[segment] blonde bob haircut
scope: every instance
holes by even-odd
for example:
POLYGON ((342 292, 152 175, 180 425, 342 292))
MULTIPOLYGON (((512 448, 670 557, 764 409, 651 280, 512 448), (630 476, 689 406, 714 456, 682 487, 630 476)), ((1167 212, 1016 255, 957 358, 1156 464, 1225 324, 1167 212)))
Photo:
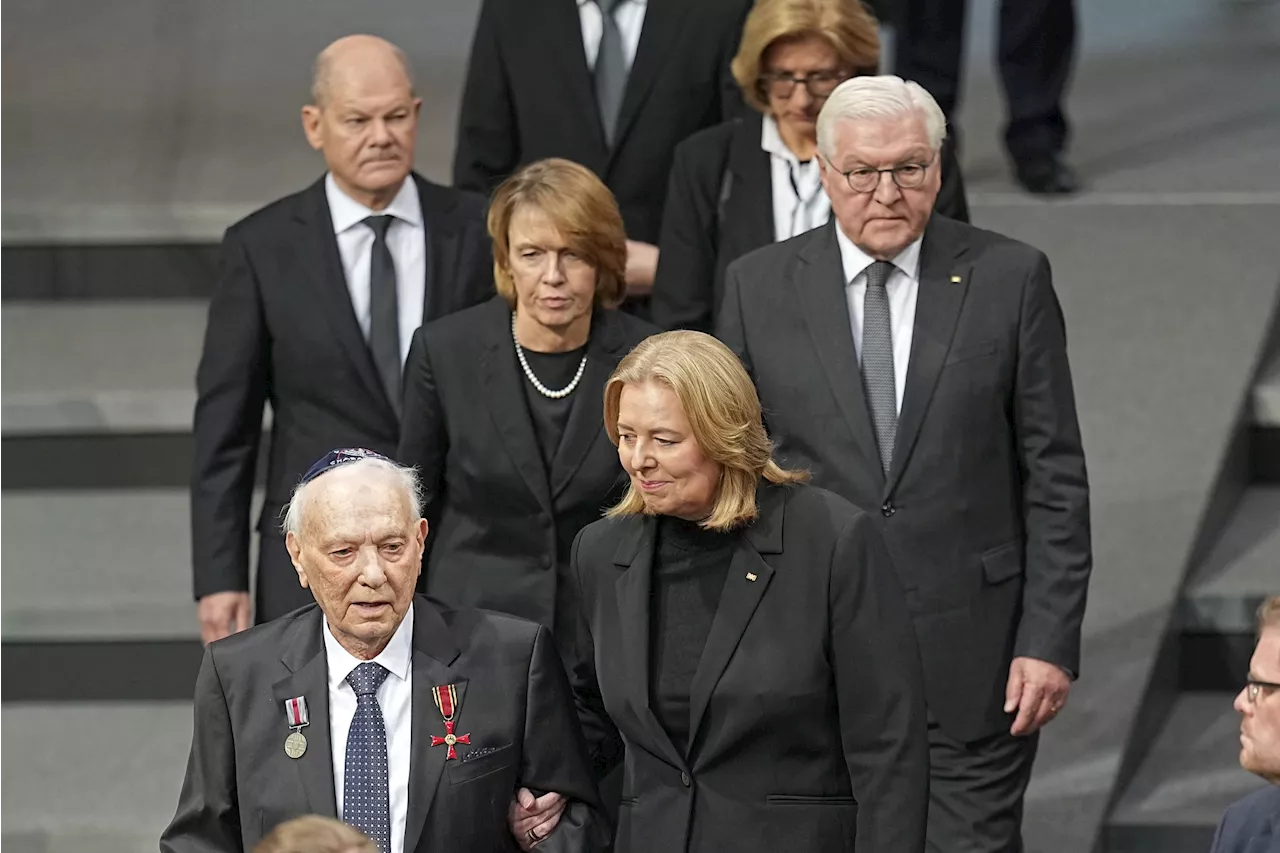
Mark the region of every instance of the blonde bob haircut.
POLYGON ((878 68, 880 53, 878 22, 860 0, 757 0, 746 19, 739 49, 731 64, 731 71, 747 102, 762 114, 770 112, 768 98, 760 83, 763 59, 770 47, 779 42, 816 36, 828 42, 839 57, 842 67, 852 75, 874 74, 878 68))
POLYGON ((378 853, 377 845, 359 831, 334 819, 321 816, 311 815, 293 819, 278 825, 255 847, 253 853, 378 853))
POLYGON ((494 192, 487 215, 487 229, 492 240, 495 284, 498 293, 515 309, 517 297, 510 266, 510 225, 517 211, 527 206, 541 211, 561 234, 568 247, 597 270, 595 304, 604 307, 614 307, 622 301, 626 287, 625 275, 627 250, 625 228, 614 196, 592 171, 570 160, 551 158, 529 164, 504 181, 494 192))
MULTIPOLYGON (((676 395, 703 454, 721 466, 720 484, 713 511, 701 524, 704 529, 725 531, 747 524, 757 517, 756 489, 761 478, 778 485, 807 481, 808 472, 782 469, 772 458, 773 446, 763 427, 761 405, 754 385, 736 355, 715 337, 696 331, 672 331, 649 337, 634 348, 618 365, 607 384, 604 396, 604 422, 612 444, 619 445, 618 420, 621 393, 626 385, 657 381, 669 386, 676 395)), ((620 502, 606 513, 609 517, 650 514, 640 493, 630 485, 620 502)))

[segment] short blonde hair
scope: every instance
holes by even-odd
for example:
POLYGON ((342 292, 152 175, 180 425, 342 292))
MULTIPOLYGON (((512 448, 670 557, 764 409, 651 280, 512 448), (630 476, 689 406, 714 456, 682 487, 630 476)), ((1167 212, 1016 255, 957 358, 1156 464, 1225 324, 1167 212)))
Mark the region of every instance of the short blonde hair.
POLYGON ((510 224, 517 210, 529 205, 542 211, 562 234, 570 247, 597 270, 596 305, 613 308, 623 300, 626 288, 626 232, 615 198, 599 178, 589 169, 565 159, 551 158, 535 162, 521 169, 501 184, 494 192, 487 215, 487 228, 492 240, 495 287, 514 310, 516 303, 516 292, 510 269, 510 224))
POLYGON ((1269 628, 1280 628, 1280 595, 1266 598, 1260 605, 1256 613, 1257 633, 1260 637, 1263 631, 1269 628))
POLYGON ((358 830, 334 819, 315 815, 293 819, 278 825, 254 848, 254 853, 379 853, 376 844, 358 830))
POLYGON ((875 73, 878 67, 880 52, 878 22, 860 0, 757 0, 746 19, 739 49, 731 64, 731 71, 747 102, 761 113, 769 112, 769 103, 760 83, 763 59, 769 48, 777 42, 815 36, 826 40, 836 52, 843 66, 853 75, 875 73))
MULTIPOLYGON (((609 438, 616 447, 620 443, 617 424, 622 390, 626 385, 657 381, 669 386, 676 395, 703 454, 723 467, 713 512, 700 525, 709 530, 728 530, 748 523, 757 517, 756 489, 762 477, 775 485, 807 481, 808 472, 784 470, 772 458, 773 446, 763 427, 761 405, 754 385, 736 355, 715 337, 699 332, 682 330, 658 334, 641 342, 618 365, 607 384, 604 396, 604 421, 609 438)), ((606 513, 611 517, 649 513, 641 494, 630 484, 621 501, 606 513)))

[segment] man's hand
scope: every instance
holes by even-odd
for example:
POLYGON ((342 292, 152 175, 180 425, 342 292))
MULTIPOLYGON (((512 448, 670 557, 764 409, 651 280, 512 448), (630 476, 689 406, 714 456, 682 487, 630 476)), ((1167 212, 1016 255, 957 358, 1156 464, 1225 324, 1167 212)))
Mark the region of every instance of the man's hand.
POLYGON ((1055 664, 1029 657, 1016 657, 1012 662, 1006 689, 1006 701, 1004 707, 1006 713, 1018 712, 1010 731, 1013 736, 1024 736, 1034 733, 1057 715, 1065 705, 1070 688, 1070 680, 1066 672, 1055 664))
POLYGON ((626 282, 628 296, 645 296, 651 292, 656 273, 660 249, 655 245, 639 241, 627 240, 626 282))
POLYGON ((530 851, 554 830, 566 805, 564 797, 558 793, 550 792, 536 799, 530 790, 522 787, 517 791, 509 808, 508 823, 513 836, 523 851, 530 851))
POLYGON ((202 643, 207 644, 236 632, 249 628, 251 623, 251 605, 249 592, 227 591, 207 595, 198 601, 197 613, 201 629, 202 643))

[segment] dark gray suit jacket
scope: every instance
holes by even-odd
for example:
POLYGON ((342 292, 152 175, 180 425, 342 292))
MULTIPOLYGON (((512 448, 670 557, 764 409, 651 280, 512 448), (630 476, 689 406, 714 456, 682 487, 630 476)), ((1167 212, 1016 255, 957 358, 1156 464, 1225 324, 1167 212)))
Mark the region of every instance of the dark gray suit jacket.
MULTIPOLYGON (((571 801, 558 827, 538 849, 573 852, 604 850, 610 837, 591 776, 564 671, 548 632, 531 622, 485 611, 445 611, 423 596, 415 599, 412 669, 412 741, 405 851, 516 851, 507 826, 507 810, 517 786, 561 792, 571 801), (446 763, 446 749, 431 747, 431 737, 445 735, 442 719, 432 697, 432 686, 456 684, 458 732, 471 735, 471 746, 459 748, 460 758, 446 763)), ((277 823, 306 814, 337 816, 329 728, 327 658, 322 637, 322 612, 313 604, 274 621, 214 643, 207 648, 197 681, 191 754, 175 817, 159 842, 161 853, 200 853, 251 850, 277 823), (298 695, 307 698, 311 721, 304 731, 310 745, 301 759, 290 759, 282 749, 289 730, 283 702, 298 695)))
POLYGON ((1045 255, 1024 243, 935 215, 924 234, 912 346, 891 471, 883 475, 854 345, 834 223, 750 254, 729 266, 718 335, 742 357, 759 390, 769 431, 784 464, 811 469, 817 483, 875 514, 906 592, 922 654, 930 712, 953 738, 969 741, 1007 729, 1011 721, 1001 708, 1012 656, 1038 657, 1076 673, 1091 556, 1087 480, 1067 355, 1064 324, 1045 255))
POLYGON ((902 593, 872 520, 838 496, 810 486, 760 486, 759 516, 738 539, 712 625, 691 686, 688 752, 678 751, 652 709, 650 658, 651 592, 657 521, 653 516, 606 519, 584 528, 574 546, 571 584, 578 618, 568 649, 575 697, 598 774, 607 771, 626 752, 615 850, 619 853, 908 853, 923 850, 928 788, 928 749, 919 659, 902 593))
POLYGON ((1272 784, 1238 801, 1227 809, 1217 829, 1211 853, 1280 853, 1280 785, 1272 784))

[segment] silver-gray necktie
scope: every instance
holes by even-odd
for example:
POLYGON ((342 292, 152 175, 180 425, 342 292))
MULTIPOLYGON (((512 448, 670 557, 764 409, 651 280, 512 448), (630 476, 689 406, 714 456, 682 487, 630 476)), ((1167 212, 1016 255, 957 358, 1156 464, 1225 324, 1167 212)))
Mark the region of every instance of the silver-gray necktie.
POLYGON ((394 219, 392 215, 376 215, 365 218, 364 223, 372 229, 375 237, 370 261, 370 324, 369 343, 374 362, 392 407, 399 414, 401 406, 401 372, 402 364, 399 337, 399 320, 396 272, 393 259, 386 239, 388 230, 394 219))
POLYGON ((628 71, 623 51, 622 36, 614 15, 616 8, 624 0, 594 0, 602 13, 602 32, 594 68, 594 79, 595 93, 606 141, 611 147, 614 142, 617 120, 626 85, 628 71))
POLYGON ((887 291, 887 284, 894 268, 892 263, 878 260, 866 269, 867 284, 864 300, 861 351, 861 375, 874 426, 883 471, 887 476, 891 466, 897 425, 896 387, 890 313, 887 291))

